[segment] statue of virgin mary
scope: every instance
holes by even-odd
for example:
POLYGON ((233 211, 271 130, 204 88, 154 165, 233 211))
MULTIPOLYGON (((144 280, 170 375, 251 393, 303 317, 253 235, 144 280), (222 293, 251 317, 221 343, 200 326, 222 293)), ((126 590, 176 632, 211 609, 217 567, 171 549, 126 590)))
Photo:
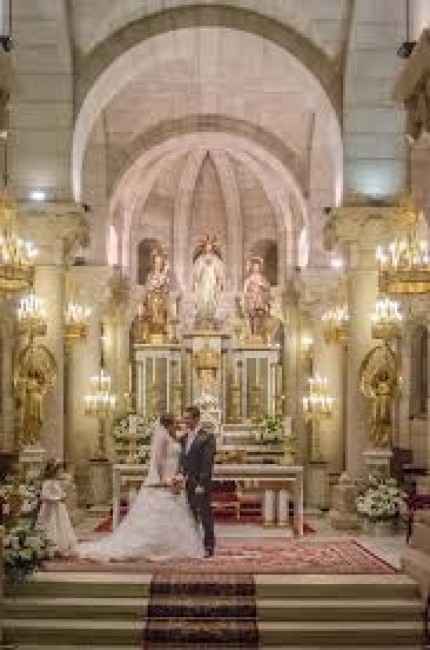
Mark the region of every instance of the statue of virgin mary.
POLYGON ((213 328, 215 324, 216 314, 222 292, 224 288, 225 278, 224 266, 215 237, 210 238, 208 234, 198 248, 195 254, 192 279, 195 306, 196 308, 196 324, 201 327, 213 328))

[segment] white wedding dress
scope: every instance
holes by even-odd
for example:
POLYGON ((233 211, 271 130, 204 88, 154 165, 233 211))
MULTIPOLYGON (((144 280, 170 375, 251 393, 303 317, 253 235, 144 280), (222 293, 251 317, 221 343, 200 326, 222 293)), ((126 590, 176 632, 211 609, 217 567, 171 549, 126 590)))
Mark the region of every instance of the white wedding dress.
POLYGON ((204 553, 201 532, 191 512, 184 492, 175 495, 169 488, 155 487, 168 481, 177 473, 180 450, 180 445, 172 439, 164 428, 159 426, 153 434, 150 465, 147 478, 140 490, 129 512, 115 531, 101 540, 79 544, 77 551, 78 557, 102 561, 118 561, 144 559, 154 561, 158 561, 179 558, 202 558, 204 553))

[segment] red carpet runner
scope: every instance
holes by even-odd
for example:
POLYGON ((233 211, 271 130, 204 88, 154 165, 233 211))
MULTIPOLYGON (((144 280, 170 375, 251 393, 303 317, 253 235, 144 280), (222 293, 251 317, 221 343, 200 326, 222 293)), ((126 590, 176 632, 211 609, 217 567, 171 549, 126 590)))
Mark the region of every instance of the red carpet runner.
POLYGON ((143 636, 143 646, 144 650, 174 648, 234 648, 258 649, 258 632, 256 620, 255 582, 253 576, 241 574, 237 575, 213 574, 205 576, 182 574, 163 574, 154 574, 151 583, 150 598, 146 625, 143 636))

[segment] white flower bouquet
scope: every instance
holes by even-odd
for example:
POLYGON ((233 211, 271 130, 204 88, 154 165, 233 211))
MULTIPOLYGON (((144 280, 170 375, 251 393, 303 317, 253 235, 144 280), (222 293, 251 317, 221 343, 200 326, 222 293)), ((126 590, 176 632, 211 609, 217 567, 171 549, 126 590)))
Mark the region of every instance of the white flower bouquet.
POLYGON ((8 582, 15 584, 24 582, 29 575, 31 575, 43 560, 53 558, 55 553, 55 548, 47 538, 43 531, 37 530, 29 523, 24 525, 23 523, 10 527, 3 539, 3 558, 5 570, 5 575, 8 582))
POLYGON ((401 491, 395 479, 377 475, 370 475, 366 489, 356 498, 356 505, 358 513, 372 521, 380 521, 394 519, 399 513, 400 505, 403 499, 401 491))

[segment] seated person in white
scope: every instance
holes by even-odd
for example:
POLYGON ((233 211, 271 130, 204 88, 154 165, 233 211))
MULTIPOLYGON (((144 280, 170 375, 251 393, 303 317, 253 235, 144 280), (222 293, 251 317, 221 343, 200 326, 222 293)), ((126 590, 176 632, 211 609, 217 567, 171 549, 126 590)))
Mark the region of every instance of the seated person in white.
POLYGON ((203 548, 201 532, 191 512, 185 495, 177 476, 181 446, 176 437, 177 424, 174 417, 170 415, 163 415, 152 433, 151 456, 147 477, 129 511, 117 529, 111 534, 98 541, 81 543, 78 548, 79 557, 102 561, 119 561, 141 559, 155 561, 168 560, 174 558, 203 558, 203 548))
POLYGON ((64 501, 66 496, 59 478, 61 465, 58 461, 50 459, 47 463, 44 475, 40 499, 41 503, 38 515, 36 526, 40 529, 44 530, 48 538, 55 544, 58 554, 64 556, 73 555, 76 550, 77 544, 77 539, 64 501))

